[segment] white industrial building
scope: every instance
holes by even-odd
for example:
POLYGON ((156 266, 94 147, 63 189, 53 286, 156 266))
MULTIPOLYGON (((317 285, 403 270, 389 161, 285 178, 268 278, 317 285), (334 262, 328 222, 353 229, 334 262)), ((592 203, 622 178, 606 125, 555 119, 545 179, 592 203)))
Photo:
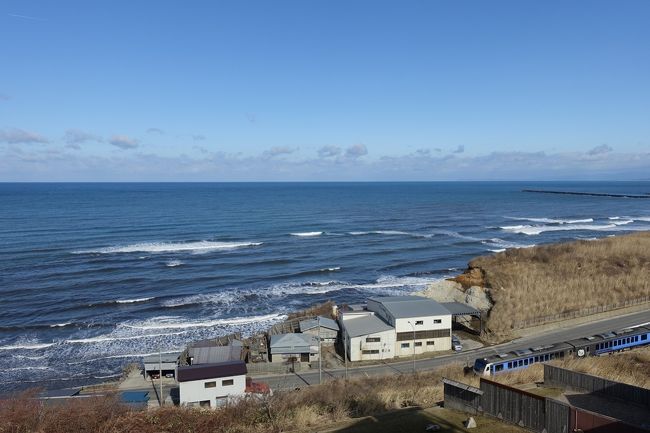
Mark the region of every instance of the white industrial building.
POLYGON ((394 357, 395 339, 395 329, 376 316, 374 312, 368 311, 354 311, 350 312, 342 312, 339 319, 342 327, 342 336, 347 352, 348 357, 351 361, 374 360, 390 359, 394 357))
POLYGON ((239 398, 245 395, 246 389, 246 379, 247 369, 244 361, 231 361, 227 362, 186 366, 178 366, 177 379, 179 383, 179 397, 181 405, 208 407, 218 407, 228 402, 228 399, 239 398))
POLYGON ((450 312, 443 306, 432 299, 418 296, 393 296, 391 297, 377 297, 368 299, 367 309, 374 312, 395 329, 395 344, 394 355, 399 357, 435 351, 451 350, 451 339, 452 317, 450 312))

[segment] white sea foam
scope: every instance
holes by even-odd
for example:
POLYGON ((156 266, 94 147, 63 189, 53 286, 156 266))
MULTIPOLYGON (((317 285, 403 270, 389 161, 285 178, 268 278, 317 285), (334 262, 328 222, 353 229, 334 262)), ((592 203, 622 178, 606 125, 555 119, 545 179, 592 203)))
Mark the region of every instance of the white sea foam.
POLYGON ((504 240, 499 238, 493 238, 488 240, 482 241, 483 244, 494 247, 498 247, 498 251, 493 250, 495 249, 490 249, 490 251, 496 252, 500 252, 506 249, 511 248, 530 248, 535 246, 535 244, 521 244, 504 240))
POLYGON ((103 254, 126 253, 142 252, 153 253, 176 252, 206 252, 222 250, 230 250, 240 248, 257 246, 262 245, 262 242, 226 242, 204 241, 198 241, 194 242, 147 242, 139 243, 123 246, 117 246, 101 248, 94 250, 82 250, 72 252, 75 254, 103 254))
POLYGON ((371 231, 354 231, 347 233, 352 236, 373 235, 396 236, 406 236, 420 238, 430 238, 435 235, 431 233, 418 233, 402 231, 394 230, 375 230, 371 231))
POLYGON ((487 250, 495 253, 498 253, 506 251, 505 247, 500 249, 489 249, 487 250))
POLYGON ((148 301, 155 298, 153 297, 145 297, 143 298, 127 299, 121 300, 117 300, 114 302, 120 304, 139 303, 148 301))
POLYGON ((35 350, 47 348, 52 346, 56 343, 20 343, 18 344, 8 345, 4 346, 0 346, 0 350, 35 350))
POLYGON ((66 322, 62 323, 49 325, 50 328, 64 327, 72 324, 72 322, 66 322))
POLYGON ((589 225, 585 224, 564 224, 562 225, 524 225, 506 226, 500 227, 502 230, 514 233, 519 233, 529 235, 538 235, 545 232, 556 231, 568 231, 572 230, 593 231, 615 231, 617 226, 616 224, 589 225))
POLYGON ((538 218, 516 217, 505 217, 505 218, 514 220, 536 222, 536 223, 555 224, 572 224, 589 223, 594 221, 593 218, 573 219, 568 219, 546 218, 538 218))
MULTIPOLYGON (((71 339, 65 340, 66 343, 73 344, 89 344, 107 342, 116 341, 120 341, 133 340, 145 338, 166 337, 173 335, 179 335, 184 333, 187 331, 183 331, 179 332, 159 334, 148 334, 125 336, 114 336, 111 334, 106 334, 98 336, 86 338, 78 339, 71 339)), ((123 325, 129 327, 131 326, 125 325, 123 325)))
POLYGON ((173 317, 166 316, 153 318, 143 323, 123 324, 122 326, 130 328, 146 330, 165 329, 205 328, 207 327, 226 326, 240 325, 252 323, 280 321, 286 319, 287 315, 277 314, 269 314, 260 316, 240 317, 228 318, 200 321, 189 321, 185 318, 179 316, 173 317))
POLYGON ((313 232, 304 232, 290 233, 291 236, 302 237, 316 237, 321 235, 324 233, 321 231, 315 231, 313 232))
POLYGON ((185 263, 180 260, 171 260, 165 264, 168 267, 176 267, 180 266, 184 264, 185 263))
POLYGON ((12 371, 31 370, 50 370, 50 367, 44 366, 20 366, 22 367, 18 367, 6 368, 5 371, 12 371))
POLYGON ((323 268, 318 271, 322 272, 333 272, 341 270, 341 267, 331 267, 329 268, 323 268))
POLYGON ((613 224, 617 226, 626 225, 634 222, 634 220, 630 219, 616 219, 618 220, 613 220, 612 223, 613 224))

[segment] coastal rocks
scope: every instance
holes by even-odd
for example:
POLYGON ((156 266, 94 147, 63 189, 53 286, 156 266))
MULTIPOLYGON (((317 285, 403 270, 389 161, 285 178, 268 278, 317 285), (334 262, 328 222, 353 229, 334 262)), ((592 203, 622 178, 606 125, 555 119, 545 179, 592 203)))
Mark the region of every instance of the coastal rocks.
POLYGON ((455 277, 450 279, 460 284, 463 288, 468 289, 473 286, 486 287, 487 285, 486 280, 485 273, 482 268, 474 267, 470 266, 464 273, 455 277))
POLYGON ((493 306, 486 291, 483 287, 475 286, 471 286, 465 290, 460 283, 452 280, 440 280, 432 283, 424 290, 418 293, 418 295, 425 296, 440 302, 459 302, 467 304, 482 311, 487 311, 493 306))

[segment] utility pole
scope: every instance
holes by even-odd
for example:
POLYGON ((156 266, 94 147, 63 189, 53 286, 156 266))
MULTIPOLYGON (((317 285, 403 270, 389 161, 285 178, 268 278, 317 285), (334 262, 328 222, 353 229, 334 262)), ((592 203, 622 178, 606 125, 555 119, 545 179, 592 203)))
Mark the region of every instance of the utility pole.
POLYGON ((412 322, 410 321, 406 322, 409 323, 413 329, 413 353, 412 351, 413 357, 413 374, 417 373, 416 372, 415 361, 415 328, 412 322))
POLYGON ((316 316, 318 317, 318 333, 319 351, 318 349, 319 355, 319 384, 322 384, 322 360, 321 339, 321 333, 320 316, 316 316))
POLYGON ((159 395, 160 403, 161 408, 164 404, 163 393, 162 364, 162 359, 161 348, 159 345, 159 370, 160 390, 159 395))
MULTIPOLYGON (((344 340, 343 338, 344 352, 345 374, 345 379, 347 382, 348 378, 348 367, 347 360, 348 362, 347 347, 347 339, 345 334, 343 334, 344 340)), ((343 328, 344 330, 346 329, 344 328, 343 328)))

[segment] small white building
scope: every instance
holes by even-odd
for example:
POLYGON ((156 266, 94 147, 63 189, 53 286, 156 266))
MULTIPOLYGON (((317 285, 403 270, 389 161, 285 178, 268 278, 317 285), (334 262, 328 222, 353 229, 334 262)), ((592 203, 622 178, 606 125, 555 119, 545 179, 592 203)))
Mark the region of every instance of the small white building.
POLYGON ((295 361, 300 362, 309 362, 318 361, 319 357, 319 346, 317 337, 310 334, 289 333, 287 334, 281 334, 271 335, 270 340, 270 359, 271 363, 291 362, 295 361))
POLYGON ((339 325, 333 319, 320 316, 316 318, 303 320, 299 322, 300 332, 306 334, 310 334, 317 337, 320 336, 322 344, 332 345, 336 342, 339 330, 339 325))
POLYGON ((218 407, 224 404, 230 399, 239 398, 245 395, 246 389, 246 379, 247 369, 244 361, 231 361, 227 362, 186 366, 178 366, 177 379, 179 383, 180 405, 207 407, 218 407))
POLYGON ((396 336, 394 354, 398 357, 435 351, 451 350, 451 334, 452 320, 451 313, 439 303, 429 298, 417 296, 393 296, 391 297, 377 297, 368 299, 367 307, 369 311, 373 311, 387 323, 394 328, 396 336))
POLYGON ((351 312, 342 312, 339 317, 342 330, 342 337, 346 346, 347 354, 350 361, 375 360, 389 359, 394 357, 395 340, 396 336, 395 329, 376 316, 374 312, 368 311, 353 311, 351 312))

